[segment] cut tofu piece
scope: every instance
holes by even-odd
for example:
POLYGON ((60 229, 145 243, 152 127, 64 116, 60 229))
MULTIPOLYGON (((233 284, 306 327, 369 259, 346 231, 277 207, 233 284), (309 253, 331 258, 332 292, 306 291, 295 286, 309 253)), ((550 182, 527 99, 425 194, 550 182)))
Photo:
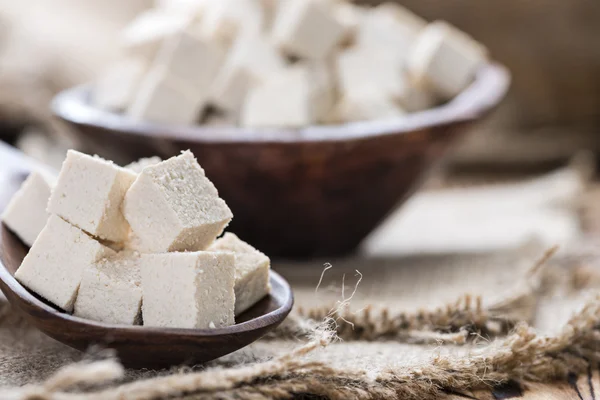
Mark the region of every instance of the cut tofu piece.
POLYGON ((384 3, 366 12, 359 25, 356 36, 356 42, 358 46, 375 50, 385 53, 390 57, 395 58, 396 62, 403 65, 411 47, 419 34, 426 26, 427 22, 399 4, 391 3, 384 3))
POLYGON ((255 35, 259 34, 265 30, 267 19, 266 11, 260 0, 219 0, 211 3, 205 8, 200 27, 200 32, 206 37, 212 40, 226 44, 230 44, 238 37, 248 35, 255 35))
POLYGON ((345 1, 339 1, 333 4, 333 14, 337 21, 340 23, 344 30, 344 36, 343 43, 346 45, 351 45, 355 40, 358 30, 363 18, 366 13, 362 7, 345 1))
POLYGON ((102 109, 113 111, 122 111, 126 109, 132 101, 142 79, 147 69, 147 65, 145 61, 131 58, 123 61, 115 65, 106 72, 94 85, 92 93, 92 100, 93 104, 102 109))
POLYGON ((48 221, 21 264, 14 277, 26 287, 65 311, 72 312, 84 270, 99 260, 115 254, 112 250, 90 237, 86 233, 55 215, 51 215, 48 221))
POLYGON ((196 93, 202 97, 207 97, 209 88, 212 82, 216 76, 225 59, 226 51, 225 47, 216 42, 212 42, 196 34, 184 31, 172 36, 165 40, 155 59, 155 64, 167 71, 168 75, 175 77, 183 83, 190 86, 196 93))
POLYGON ((322 64, 313 66, 297 64, 291 67, 269 80, 251 90, 246 99, 241 115, 241 124, 245 126, 264 127, 297 127, 309 125, 318 121, 330 112, 334 98, 332 84, 327 68, 322 64))
POLYGON ((150 9, 138 15, 123 31, 121 39, 125 52, 131 56, 140 57, 149 62, 154 58, 163 40, 168 37, 182 31, 188 27, 193 20, 193 16, 188 13, 167 13, 160 9, 150 9))
POLYGON ((54 178, 44 172, 33 171, 29 175, 15 195, 11 199, 1 217, 2 221, 27 245, 31 247, 44 227, 49 216, 46 210, 48 202, 54 182, 54 178))
POLYGON ((387 119, 404 116, 405 112, 398 104, 391 99, 380 92, 372 91, 368 91, 358 95, 342 97, 334 109, 332 113, 330 122, 335 123, 354 122, 361 121, 387 119))
POLYGON ((487 60, 487 50, 480 44, 463 32, 444 22, 437 21, 428 25, 417 39, 410 53, 407 63, 407 71, 417 85, 430 88, 445 99, 449 99, 457 95, 471 83, 477 71, 487 60))
POLYGON ((265 38, 258 35, 247 35, 239 38, 234 44, 231 50, 222 70, 218 75, 211 90, 211 103, 223 110, 234 112, 238 112, 244 101, 248 90, 272 76, 282 71, 285 66, 285 60, 271 45, 265 38))
POLYGON ((186 150, 182 154, 155 165, 144 168, 125 196, 123 211, 136 239, 130 246, 142 252, 155 253, 171 251, 192 251, 205 249, 221 234, 233 216, 227 205, 218 195, 217 189, 207 177, 191 152, 186 150))
POLYGON ((136 177, 135 173, 97 156, 90 156, 70 149, 60 171, 57 183, 53 191, 48 204, 48 212, 59 216, 93 236, 113 242, 122 242, 126 240, 129 232, 129 226, 121 211, 121 207, 125 194, 136 177))
POLYGON ((271 288, 269 280, 270 260, 267 256, 250 245, 238 238, 235 234, 229 233, 225 233, 222 238, 217 239, 209 248, 208 251, 223 252, 232 252, 235 256, 235 314, 236 316, 245 311, 269 293, 271 288))
POLYGON ((226 327, 234 324, 234 314, 235 296, 234 292, 235 276, 235 256, 230 253, 200 251, 202 252, 189 252, 158 254, 145 254, 141 256, 143 300, 142 311, 144 326, 205 329, 226 327))
POLYGON ((131 118, 167 124, 188 125, 196 123, 207 102, 207 93, 200 92, 175 76, 171 76, 164 67, 155 67, 144 78, 140 84, 140 88, 127 112, 131 118))
POLYGON ((127 165, 124 168, 131 170, 136 173, 140 173, 145 167, 157 164, 161 162, 162 160, 160 157, 156 156, 151 156, 153 157, 142 158, 127 165))
POLYGON ((74 315, 92 320, 114 324, 135 325, 141 325, 141 309, 142 297, 140 257, 139 253, 125 251, 111 257, 100 260, 86 268, 83 274, 77 298, 74 304, 74 315))
POLYGON ((311 0, 290 0, 280 5, 278 10, 272 31, 272 38, 274 42, 281 50, 290 55, 313 60, 322 60, 332 53, 336 46, 344 39, 345 27, 334 17, 331 4, 327 1, 311 0))

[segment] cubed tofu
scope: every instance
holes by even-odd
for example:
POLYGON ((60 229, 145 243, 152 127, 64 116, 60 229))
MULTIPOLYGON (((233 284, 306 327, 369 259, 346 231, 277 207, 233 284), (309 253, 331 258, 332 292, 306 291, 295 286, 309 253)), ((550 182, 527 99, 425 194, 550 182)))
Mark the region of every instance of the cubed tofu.
POLYGON ((51 215, 48 221, 26 256, 15 274, 15 278, 26 287, 65 311, 71 312, 79 289, 84 270, 100 259, 114 255, 114 251, 103 245, 78 228, 72 225, 55 215, 51 215))
POLYGON ((1 217, 2 221, 27 245, 31 247, 44 227, 49 216, 46 210, 55 179, 46 173, 36 171, 32 171, 23 183, 20 188, 11 199, 1 217))
POLYGON ((346 1, 338 1, 333 4, 333 14, 337 21, 340 23, 344 30, 344 35, 343 43, 347 45, 354 43, 358 30, 363 18, 366 13, 363 8, 355 4, 350 3, 346 1))
POLYGON ((225 233, 222 238, 217 239, 209 248, 208 251, 223 252, 232 252, 235 256, 235 314, 236 316, 245 311, 269 293, 271 289, 269 279, 270 261, 267 256, 250 245, 238 238, 235 234, 229 233, 225 233))
POLYGON ((241 124, 245 126, 262 127, 299 127, 313 124, 329 113, 333 102, 333 92, 332 83, 326 65, 303 65, 297 64, 254 88, 249 92, 241 113, 241 124))
POLYGON ((342 97, 336 105, 330 117, 330 122, 338 123, 364 121, 373 120, 380 120, 400 117, 404 115, 405 111, 394 101, 380 92, 374 91, 366 91, 363 93, 359 93, 342 97))
POLYGON ((183 83, 190 86, 197 94, 204 98, 208 96, 208 91, 211 84, 215 78, 225 59, 226 53, 226 48, 216 42, 213 42, 199 35, 190 32, 184 31, 170 37, 163 43, 154 63, 167 71, 168 75, 176 78, 183 83))
POLYGON ((218 195, 217 189, 207 177, 191 152, 186 150, 182 154, 155 165, 144 168, 126 194, 123 209, 124 214, 131 227, 136 240, 131 246, 137 250, 147 253, 157 253, 171 251, 192 251, 205 249, 221 234, 233 216, 227 205, 218 195))
POLYGON ((147 63, 139 59, 131 58, 122 61, 113 66, 94 84, 92 94, 92 101, 94 105, 102 109, 113 111, 123 111, 129 106, 147 69, 147 63))
POLYGON ((97 156, 90 156, 70 149, 60 171, 57 183, 50 197, 48 205, 48 212, 57 215, 93 236, 113 242, 124 242, 129 234, 129 226, 121 211, 121 207, 125 194, 136 177, 135 173, 97 156))
POLYGON ((235 42, 228 56, 223 68, 219 73, 211 89, 211 103, 224 110, 232 112, 238 112, 242 105, 249 89, 264 81, 269 77, 282 71, 285 66, 285 60, 271 45, 266 38, 258 35, 240 36, 235 42))
POLYGON ((160 66, 152 69, 144 78, 140 84, 140 88, 127 112, 128 117, 138 120, 143 120, 166 124, 187 125, 196 123, 200 117, 202 111, 207 103, 207 92, 201 92, 178 78, 169 74, 165 68, 160 66))
POLYGON ((395 3, 388 2, 380 5, 368 11, 361 20, 356 32, 356 42, 358 46, 375 50, 386 53, 390 57, 395 58, 396 62, 403 65, 410 49, 419 34, 426 27, 426 21, 416 15, 407 9, 395 3))
POLYGON ((417 39, 409 55, 407 62, 407 71, 417 85, 430 88, 444 99, 449 99, 457 95, 471 83, 477 71, 487 60, 487 50, 480 44, 463 32, 444 22, 437 21, 428 25, 417 39))
POLYGON ((142 297, 140 257, 139 253, 125 251, 98 261, 84 270, 76 301, 74 305, 74 315, 79 317, 112 324, 135 325, 141 325, 141 309, 142 297))
POLYGON ((217 42, 225 44, 230 44, 238 37, 250 34, 253 35, 259 34, 265 30, 267 19, 264 8, 260 0, 219 0, 211 3, 205 8, 200 27, 200 32, 206 37, 217 42))
POLYGON ((235 296, 234 292, 235 276, 235 256, 230 253, 200 251, 202 252, 189 252, 158 254, 143 254, 141 258, 143 300, 142 311, 144 326, 204 329, 226 327, 234 324, 234 314, 235 296))
POLYGON ((145 167, 157 164, 161 162, 163 160, 159 157, 157 156, 151 156, 153 157, 141 158, 123 167, 130 170, 136 173, 140 173, 145 167))
POLYGON ((272 30, 272 38, 275 44, 287 54, 305 59, 322 60, 332 53, 337 45, 344 39, 345 30, 343 25, 334 17, 331 4, 327 1, 311 0, 290 0, 280 5, 272 30))
POLYGON ((193 17, 187 13, 166 13, 161 8, 148 10, 140 14, 126 27, 122 33, 122 42, 125 52, 131 56, 140 57, 148 62, 152 61, 164 39, 185 29, 192 23, 193 17))

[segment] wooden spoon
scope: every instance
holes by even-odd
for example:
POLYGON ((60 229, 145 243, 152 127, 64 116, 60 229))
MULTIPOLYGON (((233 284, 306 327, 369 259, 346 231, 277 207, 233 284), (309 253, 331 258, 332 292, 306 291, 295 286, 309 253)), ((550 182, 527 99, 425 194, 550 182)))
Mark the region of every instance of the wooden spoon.
MULTIPOLYGON (((49 336, 69 346, 83 351, 96 344, 115 349, 123 365, 136 368, 159 368, 180 364, 194 364, 209 361, 245 347, 279 325, 289 313, 293 304, 293 297, 289 284, 278 274, 272 271, 270 278, 272 289, 270 294, 236 319, 237 323, 230 327, 206 330, 192 329, 160 328, 106 324, 69 315, 22 286, 13 276, 29 249, 3 224, 0 228, 0 289, 14 308, 21 311, 30 323, 49 336)), ((18 188, 32 166, 31 162, 15 150, 0 142, 0 213, 4 208, 7 201, 18 188)))

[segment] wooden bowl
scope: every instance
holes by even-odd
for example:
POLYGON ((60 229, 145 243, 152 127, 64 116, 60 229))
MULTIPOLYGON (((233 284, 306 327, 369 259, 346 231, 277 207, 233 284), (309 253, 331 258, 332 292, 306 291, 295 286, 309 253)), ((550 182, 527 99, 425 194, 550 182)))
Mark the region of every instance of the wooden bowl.
POLYGON ((456 139, 466 133, 468 124, 479 119, 498 104, 508 89, 510 78, 506 68, 491 62, 480 70, 475 80, 465 91, 449 102, 441 106, 395 119, 326 126, 313 126, 301 129, 256 129, 232 127, 190 126, 170 126, 135 120, 119 114, 103 111, 89 104, 90 87, 84 86, 70 89, 58 94, 51 105, 55 114, 73 126, 88 150, 123 163, 129 162, 145 156, 158 155, 166 159, 185 149, 191 149, 234 213, 234 219, 230 229, 269 255, 296 258, 343 255, 354 250, 365 236, 396 206, 410 196, 425 173, 446 151, 456 139))

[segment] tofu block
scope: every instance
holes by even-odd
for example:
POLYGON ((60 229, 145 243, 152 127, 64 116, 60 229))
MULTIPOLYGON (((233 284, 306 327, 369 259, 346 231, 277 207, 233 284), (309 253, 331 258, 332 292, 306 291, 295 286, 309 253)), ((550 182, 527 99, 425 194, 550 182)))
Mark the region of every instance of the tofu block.
POLYGON ((11 199, 6 208, 2 214, 1 218, 8 228, 12 230, 26 245, 31 247, 44 227, 49 216, 46 209, 54 183, 54 179, 47 174, 36 171, 32 171, 17 192, 11 199))
POLYGON ((127 165, 124 168, 128 169, 136 173, 140 173, 145 167, 157 164, 161 162, 162 160, 161 158, 157 156, 153 156, 153 157, 142 158, 127 165))
POLYGON ((127 193, 123 205, 123 211, 136 239, 132 246, 137 250, 147 253, 156 253, 172 251, 191 251, 202 250, 209 246, 217 236, 221 234, 233 216, 227 205, 218 195, 217 189, 207 177, 191 152, 186 150, 182 154, 155 165, 144 168, 127 193))
POLYGON ((126 53, 131 56, 138 57, 149 62, 154 58, 163 40, 187 28, 193 20, 193 16, 188 13, 168 13, 159 8, 148 10, 138 15, 123 31, 121 37, 122 45, 126 53))
POLYGON ((328 1, 310 0, 289 0, 279 7, 272 30, 272 40, 281 50, 290 55, 302 58, 316 60, 322 60, 332 53, 337 45, 344 39, 345 30, 343 25, 334 17, 331 5, 328 1))
POLYGON ((234 314, 235 296, 234 292, 235 276, 235 256, 230 253, 207 252, 201 251, 160 254, 145 254, 141 256, 141 265, 143 300, 142 310, 144 326, 205 329, 226 327, 234 324, 234 314))
POLYGON ((123 61, 115 65, 106 72, 94 85, 92 93, 92 100, 93 104, 102 109, 113 111, 122 111, 126 109, 133 99, 141 81, 147 69, 147 63, 141 60, 132 58, 123 61))
POLYGON ((335 123, 353 122, 394 118, 403 116, 406 112, 394 101, 380 92, 374 91, 367 91, 363 93, 355 96, 346 96, 341 98, 334 108, 332 113, 330 122, 335 123))
POLYGON ((409 55, 407 62, 407 70, 411 77, 418 86, 427 87, 431 89, 444 99, 449 99, 457 95, 471 83, 477 71, 487 60, 487 50, 480 44, 464 33, 444 22, 437 21, 428 25, 418 37, 409 55))
POLYGON ((234 112, 238 112, 244 101, 248 90, 282 71, 285 67, 285 60, 271 45, 266 38, 258 35, 248 35, 237 38, 222 69, 219 73, 211 89, 211 103, 223 110, 234 112))
POLYGON ((142 297, 140 257, 139 253, 123 251, 113 256, 98 261, 84 270, 77 298, 74 304, 74 315, 84 318, 112 324, 141 325, 141 309, 142 297))
POLYGON ((226 48, 218 43, 210 41, 198 35, 187 31, 183 31, 168 38, 162 45, 155 59, 155 64, 167 71, 168 75, 175 77, 184 84, 192 87, 190 88, 203 97, 207 97, 209 88, 221 67, 226 55, 226 48))
POLYGON ((121 207, 125 194, 136 177, 135 173, 97 156, 90 156, 70 149, 60 171, 57 183, 49 200, 48 207, 48 213, 56 214, 73 225, 96 237, 113 242, 122 242, 126 240, 129 230, 129 226, 121 211, 121 207))
POLYGON ((356 43, 358 47, 368 48, 382 52, 395 59, 397 63, 404 64, 410 49, 419 34, 426 26, 426 21, 400 5, 395 3, 388 2, 380 5, 366 12, 364 16, 361 20, 356 33, 356 43))
POLYGON ((196 123, 207 102, 207 93, 198 91, 178 78, 169 74, 165 68, 160 66, 152 69, 144 78, 140 84, 140 88, 127 112, 128 116, 135 119, 167 124, 187 125, 196 123))
POLYGON ((255 35, 259 34, 265 30, 267 21, 267 14, 261 0, 219 0, 211 3, 206 7, 201 21, 200 32, 206 37, 214 41, 226 44, 231 44, 238 37, 248 35, 255 35))
POLYGON ((333 102, 333 88, 326 66, 322 65, 313 66, 297 64, 251 90, 247 97, 241 113, 241 124, 245 126, 264 127, 299 127, 313 124, 329 113, 333 102))
POLYGON ((344 29, 344 35, 343 44, 350 45, 355 42, 355 39, 360 25, 365 14, 364 8, 346 1, 338 1, 333 4, 333 16, 344 29))
POLYGON ((208 251, 221 252, 232 252, 235 256, 235 316, 241 314, 269 293, 271 289, 269 280, 270 260, 267 256, 250 245, 238 238, 235 234, 229 233, 225 233, 222 238, 217 239, 209 248, 208 251))
POLYGON ((21 264, 14 277, 26 287, 65 311, 71 312, 75 301, 82 278, 84 270, 99 260, 115 254, 115 252, 89 236, 84 232, 55 215, 51 215, 48 221, 21 264))

